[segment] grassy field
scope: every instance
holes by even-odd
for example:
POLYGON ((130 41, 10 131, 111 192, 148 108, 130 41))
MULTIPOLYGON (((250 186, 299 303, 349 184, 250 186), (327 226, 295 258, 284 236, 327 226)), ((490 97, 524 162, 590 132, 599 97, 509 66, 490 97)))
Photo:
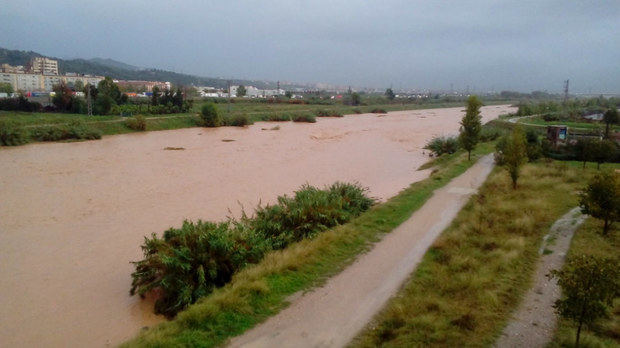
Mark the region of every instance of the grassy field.
MULTIPOLYGON (((577 231, 573 238, 569 252, 567 256, 569 258, 584 254, 605 257, 620 257, 620 238, 617 227, 612 231, 608 237, 603 237, 601 233, 602 227, 601 221, 590 217, 577 231)), ((610 318, 599 321, 595 327, 582 330, 580 344, 585 347, 620 347, 620 299, 616 299, 610 318)), ((576 334, 576 327, 569 320, 560 320, 553 341, 548 347, 572 347, 574 343, 576 334)))
MULTIPOLYGON (((605 131, 605 124, 601 122, 595 122, 591 123, 587 122, 560 121, 546 121, 541 117, 530 117, 521 119, 517 122, 524 124, 531 124, 543 126, 554 125, 564 125, 570 128, 584 129, 591 130, 598 130, 605 131)), ((615 132, 616 131, 620 130, 620 127, 617 125, 613 125, 612 128, 615 132)))
MULTIPOLYGON (((244 115, 250 124, 259 121, 266 121, 275 117, 289 119, 293 116, 303 114, 314 114, 321 110, 343 114, 367 113, 375 109, 381 109, 388 111, 452 107, 462 106, 464 102, 441 102, 431 101, 423 103, 389 104, 381 104, 366 106, 350 106, 339 104, 329 105, 273 103, 274 104, 243 100, 237 100, 233 103, 219 103, 215 105, 222 116, 233 118, 244 115)), ((0 111, 0 122, 6 122, 30 132, 36 127, 63 126, 78 122, 104 135, 132 133, 137 131, 126 126, 124 121, 128 118, 113 115, 99 116, 89 116, 81 114, 12 112, 0 111)), ((147 131, 152 131, 196 127, 200 125, 198 113, 203 103, 197 101, 193 107, 192 112, 186 113, 159 115, 146 115, 147 131)), ((499 104, 508 102, 493 101, 489 104, 499 104)))
POLYGON ((478 194, 471 199, 449 228, 445 230, 426 254, 422 262, 401 291, 375 319, 352 343, 353 347, 454 346, 491 346, 500 333, 511 313, 518 305, 523 294, 529 287, 538 257, 537 251, 542 237, 556 219, 578 204, 576 193, 595 170, 590 168, 583 171, 576 165, 560 162, 541 162, 524 166, 517 191, 512 189, 508 175, 502 168, 496 168, 478 194))
POLYGON ((444 158, 430 178, 413 184, 386 202, 376 206, 351 222, 325 232, 313 239, 293 244, 284 250, 269 253, 259 264, 248 267, 234 276, 232 282, 209 295, 179 314, 176 319, 142 332, 134 339, 126 343, 126 347, 141 346, 191 346, 210 347, 222 343, 228 338, 239 334, 276 313, 287 305, 287 297, 295 293, 321 284, 330 276, 340 271, 354 260, 358 254, 370 248, 372 242, 379 240, 383 234, 388 233, 404 221, 430 197, 435 189, 443 186, 471 166, 479 156, 492 151, 493 145, 488 143, 478 147, 471 162, 466 160, 466 154, 461 151, 444 158))

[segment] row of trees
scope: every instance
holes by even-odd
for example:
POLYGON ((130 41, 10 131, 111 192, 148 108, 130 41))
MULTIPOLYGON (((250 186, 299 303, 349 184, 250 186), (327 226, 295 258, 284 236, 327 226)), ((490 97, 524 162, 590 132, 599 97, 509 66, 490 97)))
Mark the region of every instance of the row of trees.
MULTIPOLYGON (((53 87, 55 94, 52 101, 57 111, 62 112, 79 113, 83 114, 87 112, 87 101, 83 98, 75 95, 73 90, 82 92, 86 95, 89 95, 93 103, 93 113, 99 115, 109 114, 113 109, 119 112, 127 112, 131 113, 143 109, 135 107, 128 97, 110 77, 107 77, 95 86, 89 84, 85 86, 79 80, 72 88, 64 83, 62 83, 53 87)), ((161 91, 158 87, 154 87, 152 96, 150 100, 150 104, 157 113, 187 112, 191 107, 191 103, 185 100, 183 90, 179 86, 176 91, 168 90, 161 91)), ((144 112, 149 112, 148 107, 144 112)))

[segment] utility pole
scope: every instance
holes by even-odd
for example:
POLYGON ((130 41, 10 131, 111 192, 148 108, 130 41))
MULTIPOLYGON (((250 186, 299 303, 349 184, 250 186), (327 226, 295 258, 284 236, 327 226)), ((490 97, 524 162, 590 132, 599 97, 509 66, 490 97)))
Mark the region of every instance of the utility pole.
POLYGON ((569 86, 569 79, 568 79, 564 81, 564 103, 566 104, 568 100, 569 86))
POLYGON ((231 100, 231 80, 229 80, 227 81, 228 87, 228 98, 227 113, 230 118, 231 100))
POLYGON ((93 114, 92 110, 92 106, 91 91, 90 84, 88 84, 86 85, 87 91, 87 112, 88 116, 92 116, 93 114))

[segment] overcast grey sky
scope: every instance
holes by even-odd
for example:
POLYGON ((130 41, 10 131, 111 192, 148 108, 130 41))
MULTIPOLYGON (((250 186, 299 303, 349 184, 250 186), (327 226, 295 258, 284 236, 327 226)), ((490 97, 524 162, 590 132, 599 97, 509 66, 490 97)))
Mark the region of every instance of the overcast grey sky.
POLYGON ((0 46, 12 49, 32 50, 48 55, 66 58, 111 58, 138 66, 153 67, 206 76, 326 83, 357 86, 449 89, 452 82, 455 89, 469 85, 479 90, 496 89, 561 91, 563 80, 569 78, 574 92, 620 92, 620 1, 319 1, 240 1, 100 0, 81 1, 5 1, 0 12, 0 46))

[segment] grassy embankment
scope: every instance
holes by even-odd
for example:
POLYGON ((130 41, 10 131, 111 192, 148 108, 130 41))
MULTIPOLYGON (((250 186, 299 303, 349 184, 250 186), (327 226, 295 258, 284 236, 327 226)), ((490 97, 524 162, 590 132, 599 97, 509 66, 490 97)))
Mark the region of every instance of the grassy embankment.
POLYGON ((507 173, 501 168, 496 168, 482 188, 468 203, 448 229, 446 229, 425 255, 422 262, 403 288, 387 306, 351 344, 356 347, 448 346, 487 346, 492 344, 501 332, 513 310, 517 307, 523 294, 528 289, 539 256, 537 252, 541 239, 556 219, 578 204, 577 192, 596 169, 581 170, 576 162, 542 162, 524 165, 517 191, 512 189, 507 173))
MULTIPOLYGON (((601 122, 585 122, 563 121, 546 121, 540 116, 533 117, 523 118, 517 122, 525 125, 529 124, 539 126, 560 125, 564 125, 570 128, 582 129, 587 130, 596 130, 605 131, 605 123, 601 122)), ((612 130, 616 131, 620 130, 620 127, 617 125, 612 125, 611 128, 612 130)))
POLYGON ((259 264, 247 267, 234 276, 232 281, 182 312, 175 319, 142 332, 124 346, 168 346, 183 345, 209 347, 220 344, 228 338, 239 334, 276 313, 287 305, 288 296, 321 284, 330 276, 335 274, 352 262, 357 255, 366 250, 376 241, 402 223, 430 197, 435 189, 443 186, 471 166, 479 156, 492 151, 493 145, 488 143, 478 147, 471 162, 466 161, 466 154, 461 151, 444 157, 437 164, 437 169, 429 178, 414 184, 386 202, 376 206, 351 222, 322 233, 315 238, 296 243, 281 251, 270 252, 259 264))
MULTIPOLYGON (((617 227, 606 237, 602 236, 602 222, 593 218, 588 218, 584 224, 577 230, 573 238, 569 252, 567 256, 569 258, 585 254, 600 257, 620 257, 620 238, 617 227)), ((588 328, 582 329, 580 344, 585 347, 620 347, 620 299, 616 299, 609 319, 600 320, 594 328, 588 328)), ((570 321, 560 319, 558 325, 553 342, 548 347, 573 347, 576 335, 576 326, 570 321)))
MULTIPOLYGON (((321 110, 343 114, 366 113, 374 109, 382 109, 388 111, 451 107, 463 106, 463 102, 435 102, 394 104, 380 104, 364 106, 351 106, 339 104, 330 105, 271 103, 261 103, 253 101, 237 100, 232 104, 222 103, 215 104, 219 112, 226 118, 234 119, 241 116, 247 118, 248 123, 281 119, 288 120, 296 116, 315 114, 321 110)), ((89 116, 81 114, 9 112, 0 111, 0 123, 8 123, 26 132, 25 142, 37 141, 36 137, 30 136, 34 129, 67 126, 72 123, 79 122, 82 126, 102 135, 125 134, 139 131, 127 126, 123 117, 110 115, 104 116, 89 116)), ((198 114, 203 102, 196 102, 190 113, 155 115, 146 115, 146 130, 151 131, 196 127, 200 124, 198 114)), ((494 101, 488 104, 500 104, 508 102, 494 101)))

